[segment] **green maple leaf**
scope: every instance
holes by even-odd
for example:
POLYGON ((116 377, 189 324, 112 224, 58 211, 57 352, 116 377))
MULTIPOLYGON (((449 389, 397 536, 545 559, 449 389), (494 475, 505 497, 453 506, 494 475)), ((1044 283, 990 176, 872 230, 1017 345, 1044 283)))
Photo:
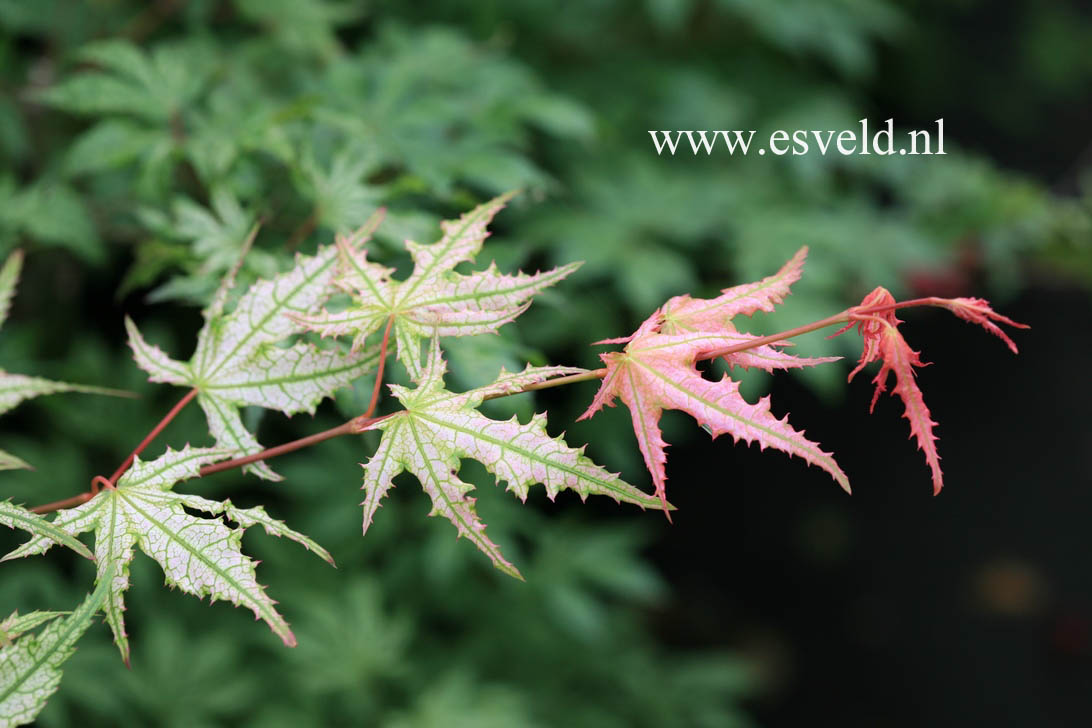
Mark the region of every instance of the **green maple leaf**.
MULTIPOLYGON (((184 448, 180 451, 169 450, 155 461, 143 462, 137 458, 115 488, 102 490, 94 498, 75 508, 58 511, 51 524, 71 537, 94 530, 98 583, 110 582, 103 610, 125 662, 129 660, 129 647, 124 622, 124 594, 129 585, 129 567, 136 546, 162 566, 168 584, 187 593, 248 607, 290 646, 295 646, 295 637, 256 578, 255 563, 241 552, 241 538, 246 528, 261 524, 267 532, 296 540, 332 564, 331 556, 313 541, 268 516, 262 508, 238 509, 228 501, 219 502, 172 491, 177 481, 198 475, 201 466, 225 456, 224 450, 184 448), (186 509, 201 511, 216 517, 208 518, 192 515, 186 509), (240 527, 229 528, 218 516, 226 516, 240 527)), ((58 541, 47 534, 37 534, 2 560, 44 553, 58 541)))
POLYGON ((383 496, 392 486, 394 477, 406 469, 415 475, 434 504, 430 515, 442 515, 455 525, 459 535, 468 538, 503 571, 521 579, 519 571, 501 555, 499 547, 484 534, 485 526, 475 512, 474 499, 466 496, 473 486, 460 480, 457 474, 462 458, 476 459, 523 501, 531 484, 543 483, 551 500, 562 489, 574 490, 583 498, 596 493, 645 507, 658 507, 660 502, 592 462, 581 449, 568 446, 561 437, 551 437, 546 431, 546 414, 536 414, 528 424, 522 424, 514 417, 507 421, 492 420, 476 410, 486 397, 518 392, 528 385, 586 370, 568 367, 529 367, 518 373, 503 372, 493 384, 463 393, 454 393, 445 389, 443 379, 446 368, 437 339, 433 338, 426 364, 413 389, 391 384, 392 392, 405 409, 380 420, 369 427, 384 432, 379 447, 364 467, 364 529, 366 533, 383 496))

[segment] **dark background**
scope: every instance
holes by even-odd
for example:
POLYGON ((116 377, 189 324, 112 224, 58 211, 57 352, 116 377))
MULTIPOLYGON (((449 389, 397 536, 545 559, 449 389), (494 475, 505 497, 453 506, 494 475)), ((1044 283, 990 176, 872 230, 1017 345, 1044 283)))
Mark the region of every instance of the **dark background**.
MULTIPOLYGON (((1092 13, 1079 2, 708 0, 435 3, 0 2, 0 245, 28 250, 27 270, 0 343, 4 369, 139 391, 139 402, 60 394, 4 416, 2 447, 30 460, 36 472, 5 474, 7 493, 28 505, 76 494, 94 473, 109 472, 182 392, 146 384, 124 349, 124 313, 172 355, 187 357, 204 302, 255 218, 265 222, 243 282, 269 273, 385 204, 392 211, 375 255, 396 264, 401 237, 433 240, 437 222, 510 187, 526 191, 497 221, 485 255, 511 271, 582 258, 586 266, 499 338, 451 345, 452 386, 470 386, 525 360, 596 365, 595 339, 625 334, 671 294, 705 294, 773 272, 802 243, 811 246, 808 269, 781 313, 749 322, 765 333, 826 316, 882 284, 898 295, 987 295, 998 310, 1033 327, 1015 336, 1021 355, 941 311, 906 311, 905 337, 931 364, 918 377, 937 426, 946 489, 936 498, 897 401, 885 396, 870 417, 868 372, 846 387, 841 363, 809 375, 746 379, 748 397, 770 390, 776 411, 836 455, 855 487, 849 498, 823 473, 778 453, 713 441, 679 412, 665 415, 673 520, 570 497, 518 507, 471 464, 485 521, 529 582, 512 584, 442 523, 424 517, 428 507, 412 478, 403 479, 364 540, 359 537, 359 466, 374 442, 332 442, 273 464, 289 480, 275 487, 231 473, 184 486, 194 492, 267 508, 330 548, 340 567, 330 574, 287 545, 256 535, 245 542, 302 643, 289 654, 246 615, 162 589, 157 567, 138 556, 128 605, 134 669, 124 670, 103 628, 86 636, 42 725, 624 725, 1083 726, 1092 708, 1092 592, 1088 572, 1092 432, 1088 424, 1092 262, 1087 179, 1092 111, 1092 13), (951 154, 944 158, 656 158, 647 129, 853 129, 860 117, 924 129, 943 116, 951 154), (124 39, 153 60, 165 48, 182 50, 162 63, 197 79, 191 88, 93 86, 119 70, 79 50, 100 39, 124 39)), ((574 423, 595 389, 587 383, 511 405, 521 415, 548 408, 552 428, 640 487, 649 485, 623 410, 574 423)), ((90 584, 90 569, 52 553, 48 561, 5 564, 0 589, 5 609, 70 608, 90 584)), ((369 381, 311 418, 264 417, 259 439, 272 445, 331 425, 363 408, 369 381)), ((799 339, 798 354, 858 356, 857 340, 799 339)), ((171 446, 208 441, 194 409, 164 435, 171 446)))

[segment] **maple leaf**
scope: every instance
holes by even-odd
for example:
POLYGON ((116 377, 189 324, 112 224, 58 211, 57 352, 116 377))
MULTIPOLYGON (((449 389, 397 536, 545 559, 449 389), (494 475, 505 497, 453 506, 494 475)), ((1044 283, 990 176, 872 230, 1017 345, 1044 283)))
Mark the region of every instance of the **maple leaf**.
POLYGON ((757 282, 744 284, 724 289, 721 296, 711 299, 692 298, 688 295, 677 296, 668 300, 660 310, 663 321, 662 333, 676 333, 680 331, 711 331, 736 330, 730 323, 733 317, 739 314, 750 316, 759 311, 769 313, 789 295, 791 285, 800 279, 808 250, 804 245, 778 272, 757 282))
MULTIPOLYGON (((751 316, 758 311, 769 313, 789 295, 791 285, 799 280, 808 249, 805 245, 776 273, 759 281, 724 289, 721 296, 711 299, 704 299, 681 295, 669 299, 638 333, 657 331, 664 334, 691 332, 708 332, 722 334, 728 347, 743 344, 760 337, 755 335, 738 332, 732 320, 737 314, 751 316), (734 343, 727 343, 729 339, 734 339, 734 343)), ((724 355, 723 360, 732 367, 759 368, 771 373, 775 369, 796 368, 837 361, 840 357, 796 357, 780 350, 789 342, 779 342, 772 345, 762 345, 724 355)), ((621 343, 633 337, 611 341, 621 343)))
MULTIPOLYGON (((246 528, 259 523, 269 532, 292 538, 332 563, 330 556, 314 542, 268 516, 262 508, 237 509, 229 501, 219 502, 172 491, 177 481, 197 476, 201 466, 224 457, 225 450, 186 448, 180 451, 168 450, 162 457, 146 463, 137 458, 114 488, 105 489, 79 507, 58 511, 51 524, 72 537, 94 529, 99 584, 109 577, 110 584, 104 610, 123 658, 128 664, 129 648, 124 623, 124 593, 129 587, 129 567, 136 546, 162 566, 168 584, 196 596, 228 601, 249 608, 291 647, 296 639, 256 579, 255 563, 241 552, 241 537, 246 528), (225 517, 239 524, 239 528, 229 528, 220 518, 204 518, 190 514, 187 509, 225 517)), ((56 542, 47 535, 38 535, 5 556, 3 560, 44 553, 56 542)))
POLYGON ((616 398, 620 398, 630 411, 638 444, 662 502, 666 505, 666 447, 658 423, 664 409, 674 409, 687 412, 714 437, 728 432, 737 441, 758 442, 761 449, 771 447, 799 457, 827 471, 848 492, 848 479, 832 457, 791 427, 786 418, 778 419, 771 413, 768 395, 755 404, 748 403, 739 392, 739 384, 726 375, 717 383, 703 378, 695 363, 707 354, 739 343, 735 337, 701 332, 670 334, 647 332, 632 338, 622 352, 611 352, 600 355, 608 370, 591 405, 579 419, 590 418, 605 405, 612 406, 616 398))
MULTIPOLYGON (((867 365, 875 360, 882 360, 882 366, 873 380, 875 387, 870 407, 872 413, 880 395, 885 392, 889 374, 894 373, 896 382, 891 394, 899 396, 904 405, 904 417, 909 421, 911 434, 924 454, 931 473, 935 496, 943 489, 943 476, 936 444, 935 425, 916 380, 914 369, 926 365, 904 339, 897 326, 903 322, 896 317, 895 309, 853 313, 848 324, 833 335, 837 335, 856 326, 863 339, 863 349, 858 364, 849 374, 849 381, 867 365)), ((1030 328, 993 311, 985 299, 969 298, 938 299, 937 304, 947 308, 961 318, 979 324, 1004 341, 1015 354, 1018 350, 1014 342, 993 322, 997 321, 1019 328, 1030 328)), ((864 298, 854 311, 897 304, 894 298, 884 287, 877 287, 864 298)))
POLYGON ((22 616, 16 610, 0 623, 0 646, 5 647, 9 646, 11 642, 23 634, 32 630, 43 624, 67 613, 55 611, 35 611, 22 616))
POLYGON ((84 544, 43 517, 33 512, 14 504, 10 500, 0 501, 0 523, 11 528, 19 528, 32 534, 46 538, 71 549, 88 559, 94 560, 94 557, 84 544))
POLYGON ((1002 340, 1014 354, 1018 354, 1018 348, 1009 336, 993 322, 996 321, 1016 328, 1027 329, 1031 326, 1017 322, 993 311, 986 299, 961 297, 963 298, 946 299, 943 305, 958 317, 979 325, 1002 340))
POLYGON ((534 295, 563 279, 579 267, 577 263, 534 274, 505 275, 498 272, 495 264, 484 270, 463 275, 454 272, 456 265, 474 260, 488 234, 485 226, 515 193, 509 193, 477 207, 457 220, 442 223, 443 234, 439 242, 429 245, 405 242, 415 265, 410 276, 402 282, 393 278, 394 270, 367 260, 365 252, 340 244, 341 262, 336 283, 353 295, 353 304, 343 311, 297 316, 299 320, 323 336, 353 336, 353 349, 359 349, 367 337, 391 321, 398 358, 415 380, 421 373, 420 355, 422 339, 433 336, 466 336, 493 332, 525 311, 534 295))
POLYGON ((462 457, 477 460, 522 501, 526 499, 530 485, 543 483, 551 500, 563 489, 575 490, 583 500, 590 494, 600 494, 644 507, 660 505, 657 500, 597 465, 584 455, 583 448, 572 448, 560 437, 550 437, 546 431, 546 414, 537 414, 525 425, 514 417, 506 421, 492 420, 476 410, 486 397, 517 392, 526 386, 559 376, 586 372, 572 367, 527 367, 523 372, 509 373, 503 370, 494 383, 461 394, 445 390, 443 378, 446 369, 437 338, 433 338, 425 365, 414 389, 390 384, 390 389, 405 408, 367 427, 384 432, 378 449, 364 466, 364 532, 369 527, 382 498, 392 486, 393 478, 406 469, 415 475, 434 504, 430 515, 442 515, 455 525, 459 536, 466 536, 503 571, 522 579, 517 569, 501 555, 499 548, 484 534, 485 526, 475 513, 475 500, 466 495, 474 487, 460 480, 457 474, 462 457))
MULTIPOLYGON (((658 423, 664 409, 682 410, 693 416, 714 438, 728 432, 736 441, 757 442, 762 450, 769 446, 800 457, 828 472, 848 492, 848 479, 832 457, 787 424, 787 417, 779 419, 772 414, 768 396, 751 405, 740 395, 739 384, 726 375, 719 382, 708 381, 696 368, 697 361, 709 358, 709 354, 755 340, 756 336, 737 332, 731 318, 738 314, 751 315, 757 311, 769 312, 789 294, 789 288, 799 277, 808 248, 802 248, 779 272, 758 282, 728 288, 716 299, 699 299, 684 295, 670 299, 629 336, 597 343, 626 343, 625 350, 600 355, 608 370, 592 403, 580 419, 590 418, 605 405, 612 406, 617 397, 629 408, 638 444, 659 496, 666 505, 666 446, 658 423)), ((791 356, 768 344, 723 356, 731 366, 756 367, 768 370, 810 366, 837 360, 829 357, 805 358, 791 356)))
MULTIPOLYGON (((378 362, 378 346, 363 352, 344 352, 338 349, 325 350, 303 341, 281 346, 286 339, 305 330, 294 316, 317 312, 327 298, 339 247, 324 245, 315 256, 298 255, 294 269, 249 288, 230 313, 225 313, 227 296, 234 283, 235 268, 229 272, 210 306, 204 312, 205 324, 198 334, 195 353, 189 362, 175 361, 157 347, 146 343, 133 321, 126 318, 129 341, 137 364, 150 374, 149 380, 194 388, 217 446, 242 454, 254 454, 264 448, 244 426, 239 413, 240 406, 252 405, 278 410, 289 416, 303 411, 313 413, 319 401, 373 369, 378 362)), ((339 239, 340 248, 350 251, 366 241, 378 217, 351 236, 339 239)), ((245 467, 251 472, 270 480, 281 480, 263 461, 245 467)))
POLYGON ((5 636, 5 643, 0 653, 0 728, 31 723, 45 706, 48 699, 58 688, 62 677, 60 667, 73 653, 75 644, 91 623, 94 616, 104 604, 107 596, 107 582, 103 581, 66 619, 57 619, 63 613, 55 612, 34 612, 21 616, 16 613, 6 618, 0 628, 5 636), (36 635, 20 635, 46 623, 46 627, 36 635))
MULTIPOLYGON (((10 373, 0 370, 0 414, 7 412, 25 400, 45 395, 63 392, 77 392, 125 396, 129 393, 97 387, 53 381, 36 377, 10 373)), ((0 327, 6 321, 15 292, 24 257, 21 250, 17 250, 10 254, 0 271, 0 327)), ((20 458, 0 449, 0 470, 23 468, 30 468, 30 465, 20 458)))

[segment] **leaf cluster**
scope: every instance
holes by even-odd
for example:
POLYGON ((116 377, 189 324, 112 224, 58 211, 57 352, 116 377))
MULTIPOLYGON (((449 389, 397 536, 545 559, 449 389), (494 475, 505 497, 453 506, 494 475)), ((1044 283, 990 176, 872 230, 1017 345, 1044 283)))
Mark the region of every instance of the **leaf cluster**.
MULTIPOLYGON (((562 24, 555 3, 532 1, 504 8, 453 2, 369 4, 306 0, 163 3, 41 1, 0 3, 0 247, 35 252, 37 284, 25 290, 40 331, 16 322, 3 331, 4 366, 63 380, 137 389, 142 383, 117 340, 66 292, 94 278, 93 296, 176 303, 136 315, 148 339, 180 359, 192 351, 191 305, 207 306, 260 220, 263 232, 238 271, 238 292, 290 270, 295 256, 361 225, 380 204, 389 209, 367 261, 408 273, 414 261, 395 242, 430 239, 440 218, 514 186, 530 191, 508 217, 521 232, 487 248, 503 270, 587 261, 563 298, 543 291, 536 307, 498 336, 445 340, 446 387, 465 395, 500 368, 565 359, 592 366, 586 340, 614 335, 682 291, 714 296, 725 280, 759 280, 806 240, 821 251, 791 300, 750 327, 755 334, 785 329, 856 301, 880 279, 898 296, 953 277, 961 284, 982 275, 997 289, 1019 286, 1028 255, 1066 271, 1090 271, 1087 202, 1066 202, 966 151, 916 167, 897 160, 810 158, 781 166, 723 159, 654 161, 630 130, 708 124, 729 127, 852 127, 868 104, 881 49, 911 49, 944 30, 923 27, 892 2, 598 2, 567 5, 562 24), (581 359, 556 356, 579 343, 581 359), (64 360, 42 362, 45 345, 64 360)), ((529 578, 529 592, 484 578, 473 549, 452 548, 447 523, 417 524, 421 503, 396 487, 364 543, 349 539, 361 447, 336 442, 306 461, 277 467, 291 483, 306 483, 307 495, 258 487, 231 498, 281 512, 339 556, 340 575, 326 575, 278 544, 246 536, 270 583, 301 585, 284 606, 301 641, 289 675, 264 642, 240 644, 244 621, 230 610, 193 606, 160 588, 151 560, 134 558, 128 617, 136 669, 124 672, 103 634, 88 634, 42 724, 114 723, 123 712, 135 722, 193 724, 253 720, 240 706, 263 704, 262 722, 323 722, 620 725, 719 724, 739 718, 730 705, 746 682, 732 659, 669 655, 651 636, 646 619, 668 592, 639 557, 644 541, 635 531, 576 520, 552 521, 489 498, 493 478, 467 462, 457 477, 476 486, 490 536, 529 578), (182 638, 164 612, 203 625, 203 635, 182 638), (512 674, 512 663, 545 666, 532 674, 512 674)), ((7 417, 49 429, 48 440, 12 431, 3 443, 40 470, 5 473, 18 502, 66 496, 108 457, 122 457, 149 428, 128 404, 102 398, 73 404, 48 399, 7 417)), ((300 434, 235 389, 226 397, 209 392, 175 423, 180 442, 207 440, 206 411, 222 406, 220 443, 245 452, 275 434, 300 434)), ((0 592, 6 604, 69 610, 84 594, 60 574, 10 564, 0 592)), ((284 347, 343 358, 351 347, 296 333, 232 361, 247 371, 262 355, 271 370, 284 347)), ((594 420, 587 431, 614 469, 639 472, 628 432, 594 420)), ((363 412, 373 391, 374 371, 336 394, 345 417, 363 412)), ((925 51, 905 56, 915 72, 932 65, 931 94, 960 61, 936 58, 929 42, 925 51)), ((535 406, 528 395, 481 405, 489 418, 529 420, 535 406)), ((799 370, 832 393, 838 367, 805 367, 799 370)), ((1084 25, 1072 18, 1063 27, 1080 59, 1084 25)), ((417 388, 399 365, 388 372, 410 398, 417 388)), ((811 349, 816 358, 847 353, 837 339, 811 349)), ((555 421, 580 413, 576 402, 550 407, 555 421)), ((1012 104, 980 103, 979 108, 1011 120, 1012 104)), ((322 311, 345 311, 355 288, 322 311)), ((362 436, 369 451, 380 443, 374 430, 362 436)), ((200 379, 188 361, 178 380, 200 379)), ((320 408, 317 427, 337 423, 320 408)), ((311 411, 306 395, 290 411, 311 411)))

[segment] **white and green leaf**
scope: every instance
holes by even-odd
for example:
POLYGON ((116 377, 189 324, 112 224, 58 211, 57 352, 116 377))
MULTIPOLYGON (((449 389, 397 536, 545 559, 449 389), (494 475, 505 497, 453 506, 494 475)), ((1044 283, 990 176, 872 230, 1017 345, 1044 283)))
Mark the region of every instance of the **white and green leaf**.
POLYGON ((530 367, 516 374, 502 371, 495 383, 464 393, 452 393, 444 388, 445 365, 435 337, 416 389, 394 385, 390 387, 405 409, 375 423, 371 428, 384 432, 377 451, 364 467, 364 527, 365 533, 394 478, 405 469, 415 475, 434 503, 431 515, 439 514, 453 522, 460 536, 465 536, 490 557, 496 567, 518 578, 519 571, 501 555, 499 548, 485 534, 485 526, 476 515, 473 498, 467 496, 473 487, 457 478, 461 459, 476 459, 522 501, 533 484, 542 483, 551 500, 563 489, 573 490, 583 499, 594 493, 645 507, 658 507, 659 501, 592 462, 581 449, 568 446, 561 437, 551 437, 546 430, 546 415, 537 414, 525 425, 515 418, 505 421, 492 420, 476 410, 486 396, 514 393, 531 384, 586 370, 564 367, 530 367))
MULTIPOLYGON (((249 608, 289 646, 295 646, 295 637, 256 578, 256 563, 241 552, 241 539, 246 527, 261 524, 267 532, 294 539, 332 563, 329 554, 314 542, 267 515, 263 509, 237 509, 229 502, 217 502, 172 491, 177 480, 196 476, 202 466, 224 457, 225 450, 185 448, 180 451, 170 451, 154 461, 144 462, 138 459, 113 489, 104 490, 82 506, 57 512, 51 525, 72 537, 94 530, 98 581, 110 580, 104 605, 105 614, 123 658, 128 661, 129 649, 124 620, 124 595, 129 585, 129 567, 137 547, 162 567, 167 583, 195 596, 227 601, 249 608), (223 514, 240 525, 231 529, 221 519, 193 516, 186 508, 201 510, 216 516, 223 514)), ((44 553, 57 541, 39 533, 4 558, 44 553)))
MULTIPOLYGON (((206 416, 208 428, 218 447, 222 447, 240 456, 255 454, 265 449, 243 424, 238 405, 212 395, 202 394, 196 398, 206 416)), ((276 473, 263 461, 258 461, 243 468, 244 472, 250 472, 264 479, 276 482, 284 478, 276 473)))
POLYGON ((283 537, 298 543, 332 565, 336 565, 329 552, 309 537, 290 528, 282 521, 272 518, 261 505, 249 508, 239 508, 233 505, 230 500, 216 501, 192 495, 178 495, 185 507, 203 511, 213 515, 223 515, 245 529, 259 524, 267 534, 278 537, 283 537))
POLYGON ((481 205, 457 220, 442 223, 443 235, 438 242, 427 246, 408 241, 406 245, 414 262, 414 270, 403 282, 393 279, 394 270, 368 260, 365 251, 340 244, 340 263, 336 283, 354 296, 352 305, 341 311, 328 311, 299 317, 308 327, 326 337, 352 336, 354 350, 360 349, 368 337, 382 329, 389 319, 392 324, 397 356, 415 380, 420 374, 418 353, 421 340, 433 336, 464 336, 492 333, 524 312, 536 294, 571 274, 580 264, 573 264, 531 275, 520 273, 513 275, 501 274, 493 264, 483 271, 461 274, 455 272, 456 265, 474 260, 488 234, 487 225, 513 195, 508 194, 481 205))
POLYGON ((0 623, 0 646, 5 647, 24 633, 28 632, 49 621, 69 612, 49 611, 35 611, 21 616, 16 610, 0 623))
POLYGON ((66 619, 56 619, 58 613, 36 612, 21 618, 14 615, 4 622, 23 620, 22 625, 49 623, 39 634, 24 636, 0 649, 0 728, 30 724, 43 709, 49 697, 57 690, 62 677, 61 666, 74 652, 74 645, 90 625, 93 618, 105 601, 108 589, 108 580, 103 582, 66 619))
POLYGON ((42 516, 15 504, 8 500, 0 501, 0 523, 11 528, 18 528, 35 535, 65 546, 88 559, 94 560, 93 556, 84 544, 42 516))
MULTIPOLYGON (((146 342, 133 322, 126 320, 130 344, 137 364, 149 374, 151 380, 195 388, 217 447, 226 448, 239 455, 249 455, 264 449, 242 423, 238 408, 249 405, 278 410, 288 415, 304 412, 313 413, 319 402, 374 368, 379 357, 375 351, 347 352, 337 348, 322 349, 303 341, 284 348, 283 341, 306 330, 298 317, 318 313, 328 296, 338 254, 336 246, 324 246, 313 256, 298 255, 293 269, 271 279, 258 282, 240 297, 233 310, 225 313, 227 297, 234 280, 235 268, 229 272, 205 314, 206 323, 199 333, 196 349, 190 362, 178 362, 157 347, 146 342)), ((245 470, 272 481, 280 479, 263 461, 246 466, 245 470)), ((341 246, 351 250, 365 242, 373 223, 362 232, 339 241, 341 246)))

